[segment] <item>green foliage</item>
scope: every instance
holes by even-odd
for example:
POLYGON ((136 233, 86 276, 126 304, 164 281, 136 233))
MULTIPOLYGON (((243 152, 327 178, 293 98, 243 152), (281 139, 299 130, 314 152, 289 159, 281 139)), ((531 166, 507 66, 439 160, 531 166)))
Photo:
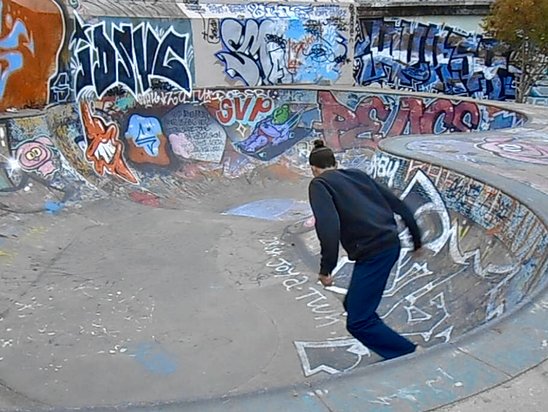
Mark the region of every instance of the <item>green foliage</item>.
POLYGON ((548 47, 548 0, 495 0, 492 6, 490 15, 484 19, 483 28, 489 35, 510 45, 515 47, 520 46, 524 38, 527 38, 538 47, 546 50, 548 47))
POLYGON ((548 69, 548 0, 495 0, 491 7, 490 14, 483 20, 482 27, 488 35, 502 42, 504 47, 508 47, 512 50, 511 63, 520 69, 520 73, 517 77, 516 101, 525 102, 532 86, 543 77, 548 69))

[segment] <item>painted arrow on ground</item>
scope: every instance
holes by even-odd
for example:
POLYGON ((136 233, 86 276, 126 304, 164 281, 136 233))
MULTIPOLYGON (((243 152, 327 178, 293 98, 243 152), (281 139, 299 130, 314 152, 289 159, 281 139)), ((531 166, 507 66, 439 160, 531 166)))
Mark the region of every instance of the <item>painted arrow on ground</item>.
POLYGON ((325 372, 331 374, 346 372, 353 369, 359 365, 363 357, 371 357, 371 353, 368 348, 353 338, 343 338, 324 341, 314 342, 295 341, 294 344, 297 350, 305 376, 308 377, 320 372, 325 372))

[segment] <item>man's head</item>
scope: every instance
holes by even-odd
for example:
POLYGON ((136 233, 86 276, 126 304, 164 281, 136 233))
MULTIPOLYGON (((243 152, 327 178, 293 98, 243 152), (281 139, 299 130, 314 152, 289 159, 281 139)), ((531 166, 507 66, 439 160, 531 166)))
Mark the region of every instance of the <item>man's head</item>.
POLYGON ((330 148, 325 146, 324 141, 319 139, 314 141, 314 147, 309 156, 309 162, 313 175, 316 177, 325 171, 334 169, 338 166, 333 152, 330 148))

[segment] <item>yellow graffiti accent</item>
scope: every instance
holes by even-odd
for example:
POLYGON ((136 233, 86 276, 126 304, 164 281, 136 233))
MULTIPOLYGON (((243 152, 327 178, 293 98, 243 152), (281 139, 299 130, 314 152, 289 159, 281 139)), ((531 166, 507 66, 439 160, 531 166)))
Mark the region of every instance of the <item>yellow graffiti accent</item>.
POLYGON ((459 238, 460 239, 464 238, 468 233, 471 227, 471 225, 464 223, 464 228, 460 223, 459 225, 458 219, 455 219, 452 223, 453 226, 457 226, 457 230, 459 238))
POLYGON ((464 238, 466 236, 470 229, 470 227, 469 225, 465 227, 459 227, 459 235, 460 239, 464 238))
POLYGON ((37 226, 39 227, 34 227, 29 230, 28 233, 31 234, 42 234, 46 232, 47 230, 47 228, 43 226, 37 226))

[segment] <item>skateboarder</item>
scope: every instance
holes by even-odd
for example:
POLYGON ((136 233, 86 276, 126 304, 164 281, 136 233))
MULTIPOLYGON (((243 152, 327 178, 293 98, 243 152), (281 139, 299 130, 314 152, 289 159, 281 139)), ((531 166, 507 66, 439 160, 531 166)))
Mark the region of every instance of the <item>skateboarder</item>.
POLYGON ((315 227, 321 246, 321 257, 319 279, 324 286, 332 285, 331 273, 338 261, 340 242, 351 260, 355 261, 352 277, 344 303, 347 314, 347 328, 350 334, 370 349, 386 359, 398 357, 415 351, 416 345, 394 331, 381 320, 376 312, 393 265, 397 262, 400 252, 400 243, 396 222, 392 214, 396 213, 402 217, 411 233, 415 250, 421 249, 421 234, 413 215, 406 205, 389 190, 376 182, 365 173, 356 169, 338 169, 333 152, 322 140, 316 140, 309 156, 309 162, 314 176, 309 186, 309 198, 315 219, 315 227))

